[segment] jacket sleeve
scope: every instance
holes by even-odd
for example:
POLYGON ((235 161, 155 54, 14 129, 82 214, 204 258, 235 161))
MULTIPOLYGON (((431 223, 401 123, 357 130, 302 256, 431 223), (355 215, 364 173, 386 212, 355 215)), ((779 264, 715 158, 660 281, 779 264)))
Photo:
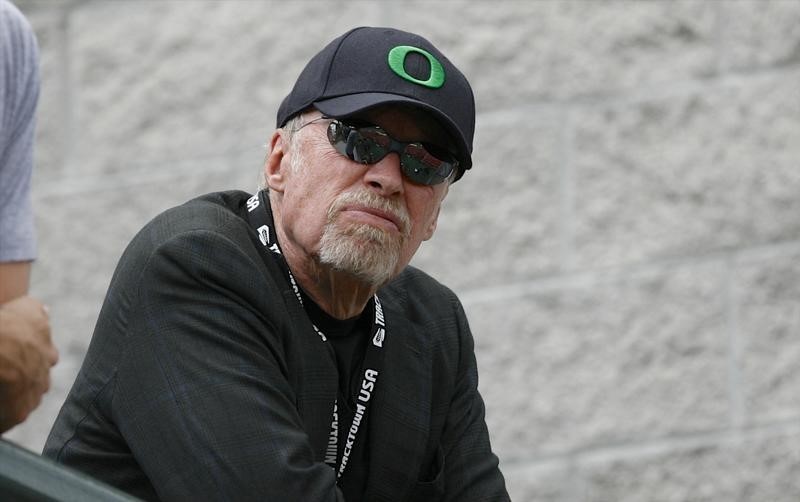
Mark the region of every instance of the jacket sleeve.
POLYGON ((200 229, 176 235, 160 245, 145 262, 133 295, 122 360, 114 380, 113 421, 162 500, 285 500, 332 501, 343 500, 330 467, 316 461, 297 409, 288 374, 280 333, 287 328, 275 323, 286 322, 284 301, 254 258, 222 233, 200 229))
POLYGON ((498 466, 498 458, 492 453, 485 417, 484 403, 478 389, 478 376, 473 337, 461 305, 456 300, 456 312, 459 328, 459 347, 458 364, 453 395, 442 435, 442 445, 444 453, 445 500, 455 502, 471 502, 508 501, 509 497, 505 487, 505 482, 498 466))

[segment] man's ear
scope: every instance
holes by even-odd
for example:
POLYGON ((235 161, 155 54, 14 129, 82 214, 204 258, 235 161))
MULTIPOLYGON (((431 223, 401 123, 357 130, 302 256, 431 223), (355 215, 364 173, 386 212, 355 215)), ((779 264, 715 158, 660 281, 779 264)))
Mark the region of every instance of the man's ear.
POLYGON ((265 179, 269 189, 278 192, 283 192, 284 185, 286 180, 286 175, 283 164, 283 160, 285 155, 286 140, 281 129, 278 129, 272 134, 269 145, 270 151, 265 161, 264 170, 265 179))

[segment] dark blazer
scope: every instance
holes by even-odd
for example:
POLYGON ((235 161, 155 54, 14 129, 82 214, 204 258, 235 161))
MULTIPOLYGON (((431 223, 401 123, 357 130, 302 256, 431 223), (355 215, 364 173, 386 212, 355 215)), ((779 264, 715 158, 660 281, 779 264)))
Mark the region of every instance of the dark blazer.
MULTIPOLYGON (((260 243, 244 217, 247 194, 238 191, 209 194, 162 213, 141 230, 126 249, 115 271, 83 366, 47 440, 44 454, 143 498, 173 500, 216 500, 341 501, 333 470, 324 463, 334 400, 337 394, 336 362, 331 346, 318 338, 278 263, 259 254, 260 243)), ((365 501, 499 501, 508 499, 496 456, 492 453, 486 428, 471 334, 462 307, 453 293, 412 266, 380 292, 388 330, 385 361, 366 424, 369 463, 365 501)))

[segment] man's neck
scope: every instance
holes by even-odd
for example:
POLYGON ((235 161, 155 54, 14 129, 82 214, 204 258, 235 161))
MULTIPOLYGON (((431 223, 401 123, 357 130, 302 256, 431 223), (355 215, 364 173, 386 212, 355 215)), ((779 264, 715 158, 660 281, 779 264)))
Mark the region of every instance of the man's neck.
POLYGON ((351 274, 335 270, 329 266, 319 263, 317 256, 310 255, 301 249, 293 245, 287 237, 278 221, 279 213, 273 209, 275 216, 275 230, 281 246, 282 253, 299 287, 327 314, 337 319, 348 319, 361 314, 369 301, 376 292, 378 288, 359 279, 351 274))
POLYGON ((270 197, 269 201, 273 217, 274 229, 281 247, 281 251, 300 288, 327 314, 337 319, 347 319, 360 315, 369 301, 377 291, 377 287, 358 278, 351 274, 335 270, 329 266, 319 263, 318 257, 311 255, 300 247, 295 245, 292 240, 287 236, 281 223, 282 219, 280 203, 274 197, 270 197))
POLYGON ((377 291, 376 287, 367 284, 349 274, 334 270, 327 266, 321 264, 313 257, 302 257, 298 259, 289 253, 285 253, 286 260, 299 286, 324 312, 337 319, 348 319, 361 314, 369 301, 377 291))

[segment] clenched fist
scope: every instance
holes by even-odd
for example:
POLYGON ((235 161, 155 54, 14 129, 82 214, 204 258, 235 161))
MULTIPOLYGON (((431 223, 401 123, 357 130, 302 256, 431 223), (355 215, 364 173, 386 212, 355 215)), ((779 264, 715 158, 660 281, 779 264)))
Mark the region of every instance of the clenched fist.
POLYGON ((46 309, 39 301, 27 296, 24 296, 0 305, 0 432, 4 432, 23 421, 40 402, 43 394, 49 389, 50 381, 49 370, 58 361, 58 353, 51 341, 49 321, 46 309))

